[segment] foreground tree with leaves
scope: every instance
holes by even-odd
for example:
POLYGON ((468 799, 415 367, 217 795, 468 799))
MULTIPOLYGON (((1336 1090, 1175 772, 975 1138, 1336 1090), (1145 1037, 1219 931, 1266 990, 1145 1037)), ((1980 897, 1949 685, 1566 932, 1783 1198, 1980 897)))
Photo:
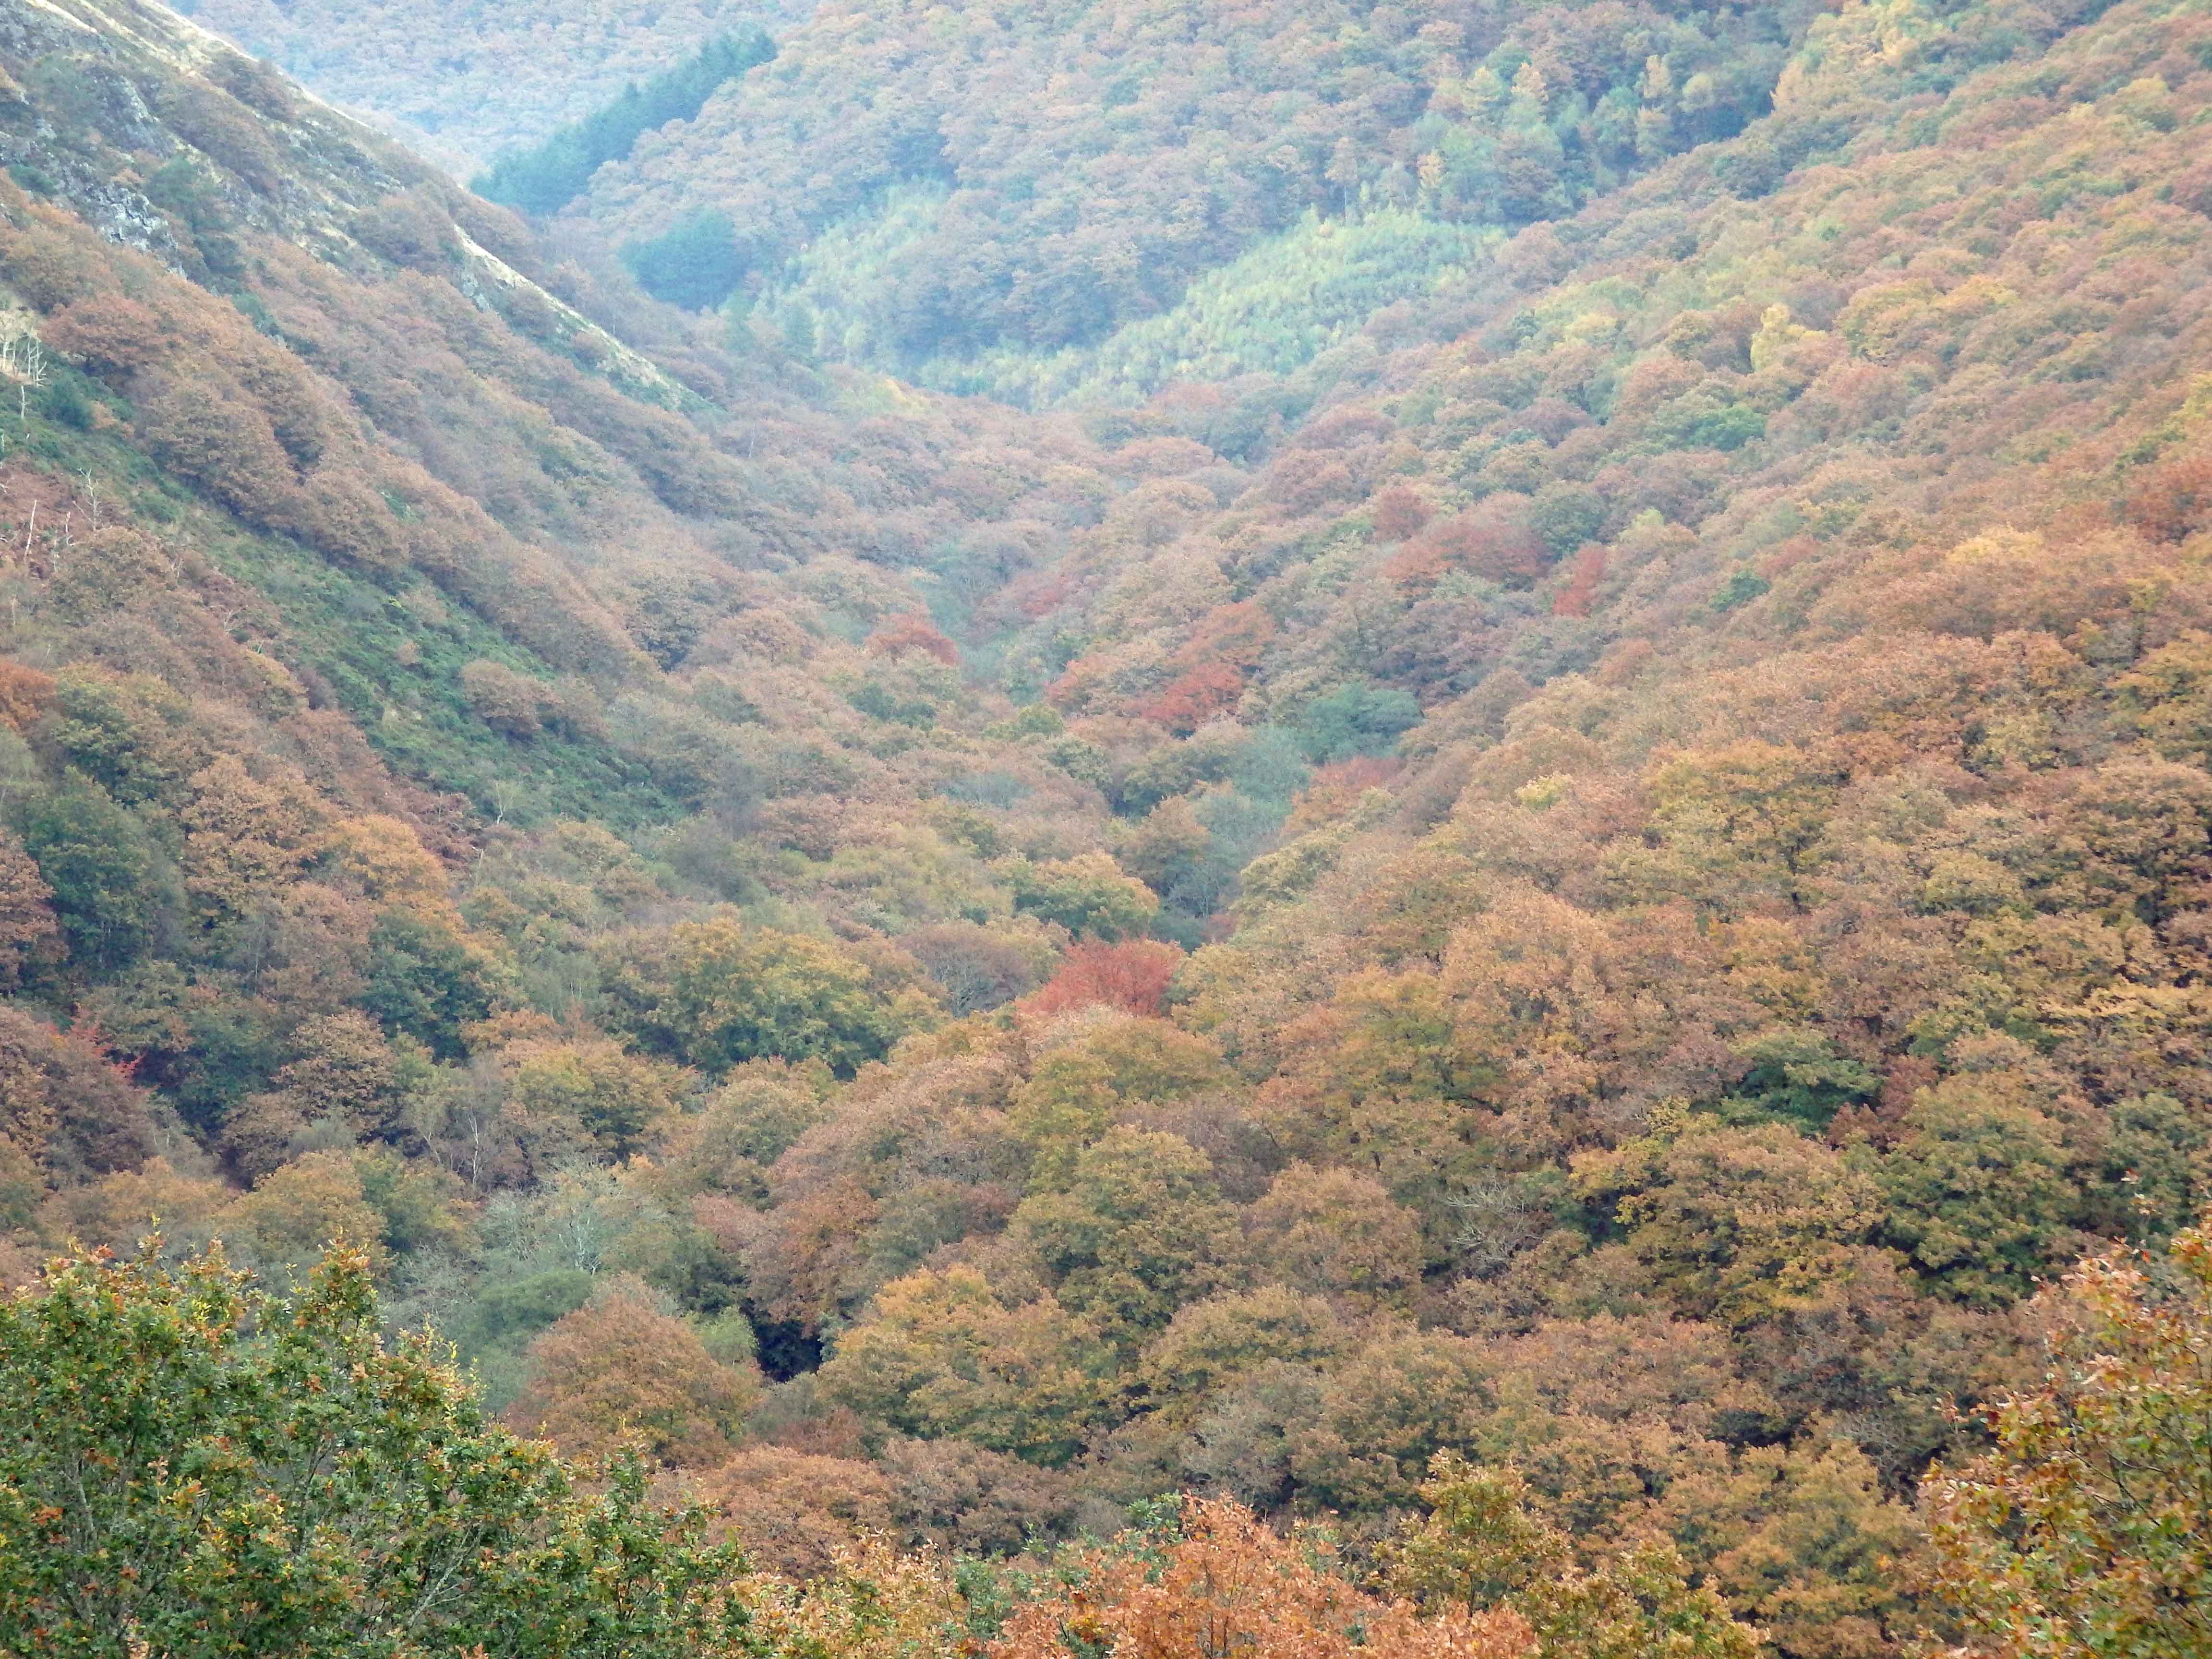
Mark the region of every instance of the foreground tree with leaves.
POLYGON ((586 1495, 549 1448, 500 1429, 428 1338, 383 1346, 367 1256, 336 1248, 294 1299, 258 1291, 213 1249, 173 1270, 160 1263, 158 1239, 130 1261, 97 1255, 55 1262, 42 1283, 0 1304, 0 1394, 9 1404, 0 1433, 0 1655, 161 1656, 171 1659, 286 1653, 336 1659, 430 1656, 715 1656, 744 1651, 750 1616, 737 1594, 735 1549, 707 1542, 697 1517, 651 1508, 635 1462, 619 1463, 599 1495, 586 1495))
POLYGON ((2162 1255, 2118 1252, 2088 1260, 2047 1296, 2052 1320, 2048 1372, 2038 1389, 1994 1401, 1984 1413, 1996 1444, 1985 1455, 1955 1470, 1933 1469, 1923 1486, 1937 1559, 1936 1586, 1956 1607, 1970 1639, 1962 1652, 2013 1659, 2178 1659, 2212 1652, 2212 1218, 2178 1235, 2162 1255))
POLYGON ((1759 1630, 1735 1620, 1714 1589, 1690 1584, 1680 1553, 1665 1540, 1635 1541, 1588 1569, 1577 1565, 1572 1540, 1532 1510, 1528 1482, 1517 1472, 1470 1464, 1456 1452, 1437 1453, 1419 1494, 1431 1510, 1425 1520, 1409 1526, 1392 1553, 1390 1583, 1431 1607, 1458 1607, 1472 1620, 1510 1618, 1527 1626, 1543 1659, 1753 1659, 1762 1640, 1759 1630))

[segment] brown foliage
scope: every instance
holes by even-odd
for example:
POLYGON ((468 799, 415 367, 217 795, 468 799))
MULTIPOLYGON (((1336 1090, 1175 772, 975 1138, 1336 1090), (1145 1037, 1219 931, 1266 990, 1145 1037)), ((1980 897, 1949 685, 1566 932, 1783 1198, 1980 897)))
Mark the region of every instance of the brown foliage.
POLYGON ((51 908, 52 890, 14 833, 0 826, 0 990, 13 990, 20 982, 27 966, 58 960, 61 953, 58 923, 51 908))
POLYGON ((2132 491, 2124 507, 2127 519, 2155 541, 2179 543, 2212 526, 2212 450, 2203 449, 2162 462, 2132 491))
POLYGON ((386 196, 354 217, 349 228, 356 239, 396 264, 422 271, 435 271, 446 267, 459 252, 458 233, 434 192, 424 185, 386 196))
POLYGON ((549 690, 539 682, 495 662, 477 659, 463 666, 459 678, 462 689, 476 714, 495 730, 511 738, 526 739, 538 735, 549 690))
POLYGON ((18 662, 0 658, 0 717, 20 732, 28 727, 52 706, 58 684, 52 676, 18 662))
POLYGON ((249 107, 281 123, 296 120, 299 112, 291 88, 281 71, 268 60, 252 58, 241 53, 216 53, 207 66, 208 77, 249 107))
POLYGON ((1446 567, 1512 585, 1524 585, 1542 573, 1548 560, 1543 541, 1526 522, 1526 497, 1501 493, 1451 518, 1430 524, 1407 549, 1407 558, 1431 557, 1446 567))
MULTIPOLYGON (((380 167, 325 220, 399 266, 368 281, 280 234, 288 209, 223 177, 204 243, 246 255, 246 308, 70 222, 6 182, 0 245, 54 350, 113 378, 172 481, 352 568, 257 592, 295 551, 185 506, 154 546, 131 531, 88 532, 78 490, 18 456, 6 470, 11 650, 64 676, 0 667, 0 714, 30 736, 33 805, 67 766, 107 786, 173 869, 191 908, 164 915, 129 969, 85 987, 41 963, 64 868, 0 842, 0 963, 79 999, 68 1038, 27 1014, 8 1027, 1 1206, 10 1224, 112 1230, 155 1205, 201 1225, 212 1183, 128 1169, 161 1142, 90 1018, 264 1180, 224 1223, 276 1264, 341 1212, 365 1227, 369 1168, 344 1143, 419 1128, 487 1187, 536 1161, 627 1158, 623 1261, 703 1284, 741 1257, 749 1309, 828 1345, 828 1394, 782 1451, 725 1461, 729 1504, 757 1507, 811 1571, 854 1527, 1011 1549, 1033 1522, 1206 1479, 1284 1510, 1410 1502, 1439 1446, 1509 1457, 1589 1559, 1656 1526, 1790 1659, 1885 1659, 1904 1623, 1881 1563, 1910 1529, 1880 1490, 1899 1490, 2009 1363, 2005 1303, 2094 1234, 2158 1228, 2203 1199, 2211 1024, 2201 18, 2058 26, 2000 3, 1990 26, 2033 39, 2014 62, 1965 72, 1937 123, 1875 119, 1890 71, 1879 52, 1797 54, 1781 119, 1858 134, 1771 207, 1743 208, 1737 167, 1766 132, 1635 198, 1523 231, 1496 283, 1408 304, 1332 354, 1328 391, 1310 413, 1268 388, 1183 387, 1097 429, 1140 434, 1102 466, 1051 414, 897 398, 866 421, 561 273, 565 298, 724 408, 695 423, 651 369, 533 291, 456 264, 455 220, 514 264, 530 242, 358 137, 380 167), (740 1073, 702 1113, 672 1110, 684 1079, 588 1027, 609 932, 636 928, 638 964, 717 894, 804 929, 888 979, 899 947, 969 1016, 1032 990, 1112 851, 1173 904, 1241 831, 1193 799, 1297 788, 1295 762, 1261 778, 1283 710, 1362 678, 1421 704, 1396 761, 1322 768, 1247 872, 1234 933, 1179 963, 1170 946, 1084 946, 1026 1011, 957 1019, 857 1068, 848 1086, 740 1073), (956 653, 900 573, 953 544, 975 576, 977 613, 1090 720, 996 721, 995 696, 938 698, 935 726, 864 729, 840 695, 856 664, 902 659, 933 688, 956 653), (476 1064, 428 1065, 362 1012, 410 968, 380 922, 461 927, 425 839, 467 873, 459 902, 498 959, 476 1064), (419 697, 453 696, 408 678, 487 623, 506 637, 459 674, 483 728, 408 738, 419 697), (343 636, 354 594, 421 651, 380 681, 343 636), (434 789, 509 780, 547 796, 489 826, 434 789), (389 752, 427 776, 403 786, 345 712, 388 707, 389 752), (635 853, 545 813, 653 823, 635 853), (956 778, 981 784, 955 813, 922 798, 956 778), (1100 796, 1168 803, 1119 828, 1100 796)), ((661 1456, 724 1460, 733 1424, 650 1307, 550 1337, 535 1407, 581 1446, 659 1436, 661 1456)), ((1418 67, 1407 106, 1489 120, 1493 24, 1427 1, 1383 9, 1340 40, 1303 22, 1283 59, 1297 103, 1404 132, 1366 90, 1418 67)), ((1569 121, 1625 37, 1539 7, 1503 109, 1569 121)), ((265 160, 233 127, 281 92, 219 58, 191 127, 235 170, 265 160)), ((720 1063, 759 1046, 744 1036, 757 963, 711 986, 720 1063)), ((1663 84, 1687 66, 1630 64, 1637 143, 1677 118, 1663 84)), ((687 1044, 659 988, 623 1018, 634 1043, 687 1044)), ((325 120, 264 131, 277 156, 327 160, 325 120)), ((1163 1611, 1127 1639, 1186 1649, 1196 1614, 1163 1611)), ((1323 185, 1395 187, 1349 151, 1323 185)), ((1414 175, 1437 211, 1456 185, 1440 156, 1414 175)))
POLYGON ((1282 1540, 1231 1500, 1184 1500, 1179 1537, 1165 1546, 1159 1565, 1109 1549, 1091 1553, 1074 1588, 1019 1608, 990 1650, 992 1659, 1058 1659, 1103 1648, 1130 1659, 1213 1659, 1231 1652, 1262 1659, 1517 1659, 1534 1651, 1533 1632, 1516 1613, 1447 1614, 1428 1619, 1362 1593, 1334 1571, 1325 1545, 1282 1540))
POLYGON ((128 374, 166 362, 177 346, 173 322, 137 301, 117 294, 81 300, 59 308, 46 319, 41 331, 48 345, 97 369, 128 374))
POLYGON ((145 386, 137 401, 139 432, 150 451, 166 465, 253 524, 275 526, 289 523, 297 513, 297 480, 293 465, 264 411, 245 398, 228 395, 191 368, 175 368, 145 386))
POLYGON ((1391 757, 1359 756, 1317 766, 1306 787, 1299 794, 1284 829, 1286 836, 1328 824, 1347 814, 1370 790, 1383 789, 1405 769, 1403 763, 1391 757))
POLYGON ((70 620, 87 620, 100 612, 149 602, 169 585, 170 563, 156 544, 137 531, 118 526, 99 530, 70 545, 61 557, 47 594, 50 604, 70 620))
POLYGON ((878 1463, 892 1485, 892 1508, 905 1537, 951 1553, 1012 1554, 1036 1538, 1066 1530, 1075 1493, 1073 1485, 1064 1475, 960 1440, 892 1439, 884 1444, 878 1463))
POLYGON ((1589 544, 1577 552, 1571 562, 1568 581, 1555 597, 1553 608, 1555 615, 1577 617, 1588 616, 1595 602, 1598 586, 1604 575, 1607 562, 1607 550, 1601 544, 1589 544))
POLYGON ((298 509, 298 526, 318 547, 355 567, 372 572, 395 574, 407 567, 411 550, 405 528, 392 513, 390 504, 364 473, 328 465, 319 468, 309 482, 298 509))
POLYGON ((273 142, 255 114, 228 93, 195 77, 176 80, 163 90, 162 113, 176 131, 207 155, 228 167, 258 191, 272 194, 282 186, 283 165, 273 142))
POLYGON ((819 1455, 778 1446, 748 1447, 717 1467, 690 1477, 691 1496, 717 1510, 753 1565, 799 1580, 815 1577, 829 1571, 842 1552, 853 1550, 866 1534, 887 1533, 892 1527, 891 1483, 873 1464, 856 1459, 819 1455))
POLYGON ((916 652, 951 666, 959 663, 959 649, 921 613, 908 612, 879 627, 868 637, 864 648, 869 656, 896 658, 909 652, 916 652))
POLYGON ((98 1030, 84 1024, 64 1034, 18 1007, 0 1004, 0 1130, 22 1154, 38 1162, 50 1182, 61 1186, 136 1167, 154 1152, 158 1137, 143 1092, 130 1083, 98 1048, 98 1030))
POLYGON ((1415 535, 1427 525, 1434 516, 1434 507, 1420 495, 1406 485, 1393 485, 1376 494, 1371 504, 1376 534, 1390 541, 1403 541, 1415 535))
POLYGON ((682 1468, 722 1464, 760 1391, 757 1377, 714 1360, 689 1325, 659 1310, 644 1284, 627 1277, 611 1282, 589 1304, 561 1319, 534 1340, 529 1350, 533 1377, 509 1414, 518 1429, 554 1440, 569 1455, 600 1461, 632 1444, 654 1462, 682 1468))
POLYGON ((1267 1279, 1322 1294, 1352 1310, 1406 1310, 1419 1282, 1424 1255, 1418 1217, 1392 1200, 1378 1182, 1358 1170, 1293 1164, 1245 1213, 1246 1244, 1256 1270, 1267 1279))

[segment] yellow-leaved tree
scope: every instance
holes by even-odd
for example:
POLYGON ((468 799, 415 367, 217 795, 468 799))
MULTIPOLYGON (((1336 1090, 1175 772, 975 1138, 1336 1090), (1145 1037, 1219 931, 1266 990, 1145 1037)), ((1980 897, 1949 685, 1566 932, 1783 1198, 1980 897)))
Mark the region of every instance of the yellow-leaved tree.
POLYGON ((2212 1652, 2212 1219, 2178 1234, 2163 1254, 2116 1252, 2087 1261, 2040 1300, 2051 1320, 2046 1374, 2037 1388, 1997 1399, 1984 1413, 1996 1444, 1972 1463, 1932 1470, 1923 1486, 1937 1560, 1935 1586, 1956 1608, 1967 1639, 1960 1652, 2000 1659, 2179 1659, 2212 1652))

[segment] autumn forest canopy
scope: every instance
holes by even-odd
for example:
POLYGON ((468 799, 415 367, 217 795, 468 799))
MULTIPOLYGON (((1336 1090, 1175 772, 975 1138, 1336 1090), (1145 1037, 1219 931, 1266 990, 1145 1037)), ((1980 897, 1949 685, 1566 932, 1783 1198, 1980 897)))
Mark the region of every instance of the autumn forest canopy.
POLYGON ((2212 1641, 2212 17, 2207 0, 1765 0, 1704 11, 1639 0, 1078 0, 596 8, 585 3, 0 2, 0 1655, 897 1659, 2189 1659, 2212 1641))

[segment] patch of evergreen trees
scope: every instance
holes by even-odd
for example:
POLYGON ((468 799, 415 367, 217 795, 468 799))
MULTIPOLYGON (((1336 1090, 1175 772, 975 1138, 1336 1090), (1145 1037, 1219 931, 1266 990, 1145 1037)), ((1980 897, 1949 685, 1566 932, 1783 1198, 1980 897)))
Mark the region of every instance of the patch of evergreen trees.
POLYGON ((732 220, 725 214, 710 210, 691 216, 659 237, 624 246, 620 256, 641 288, 655 297, 687 310, 705 311, 718 306, 733 292, 744 273, 745 259, 732 220))
POLYGON ((471 187, 483 198, 536 215, 551 215, 582 192, 594 172, 605 162, 627 157, 640 135, 673 121, 695 118, 708 97, 724 83, 775 56, 775 46, 765 32, 755 27, 711 40, 694 57, 647 82, 642 89, 632 83, 611 104, 579 122, 562 127, 534 149, 503 152, 471 187))

